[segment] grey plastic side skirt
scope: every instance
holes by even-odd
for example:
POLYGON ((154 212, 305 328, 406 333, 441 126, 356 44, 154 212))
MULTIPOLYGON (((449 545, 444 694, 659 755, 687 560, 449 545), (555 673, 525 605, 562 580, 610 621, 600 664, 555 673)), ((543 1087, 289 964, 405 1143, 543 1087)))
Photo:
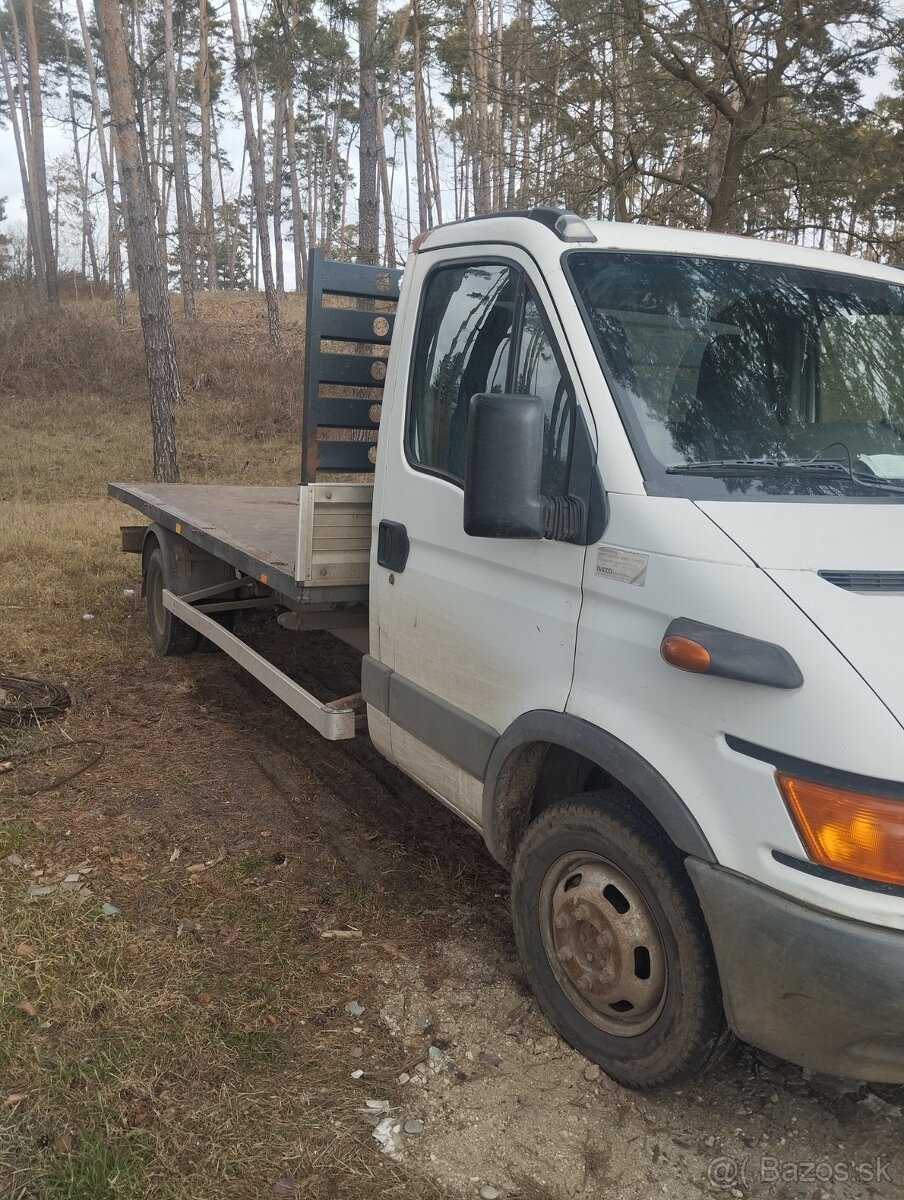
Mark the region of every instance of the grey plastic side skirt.
POLYGON ((362 695, 366 703, 376 708, 401 728, 439 753, 478 780, 483 780, 491 754, 499 738, 498 732, 492 727, 420 686, 406 679, 371 657, 365 656, 362 665, 362 695))
POLYGON ((514 721, 496 743, 484 779, 482 826, 488 849, 499 862, 508 859, 506 830, 497 796, 501 776, 511 756, 523 747, 545 742, 572 750, 595 764, 630 791, 649 811, 680 850, 708 862, 715 862, 716 858, 699 824, 684 802, 671 786, 649 763, 623 742, 588 722, 569 714, 546 710, 539 710, 522 715, 514 721))
POLYGON ((362 697, 367 704, 375 708, 385 716, 389 716, 390 690, 389 692, 390 679, 393 673, 392 669, 369 655, 364 655, 362 660, 361 681, 362 697))
POLYGON ((196 629, 220 648, 313 727, 328 740, 341 740, 353 738, 356 733, 356 713, 353 707, 338 709, 319 700, 213 619, 164 589, 162 595, 164 607, 189 626, 196 629))
POLYGON ((362 668, 362 696, 367 703, 484 783, 482 831, 489 850, 498 861, 506 861, 506 837, 498 802, 500 778, 510 758, 523 747, 545 743, 571 749, 596 765, 634 794, 658 822, 679 849, 707 862, 716 862, 715 855, 697 821, 678 794, 655 769, 627 745, 588 722, 568 714, 542 709, 518 717, 501 736, 494 729, 399 675, 369 655, 364 657, 362 668))

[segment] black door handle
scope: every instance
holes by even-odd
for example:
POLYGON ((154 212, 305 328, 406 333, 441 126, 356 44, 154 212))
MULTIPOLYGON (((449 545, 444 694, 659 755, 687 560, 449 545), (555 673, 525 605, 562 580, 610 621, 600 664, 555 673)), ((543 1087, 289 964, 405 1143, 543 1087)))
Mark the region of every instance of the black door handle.
POLYGON ((405 570, 410 548, 406 525, 385 519, 380 522, 378 530, 378 546, 377 560, 379 565, 392 571, 400 573, 405 570))

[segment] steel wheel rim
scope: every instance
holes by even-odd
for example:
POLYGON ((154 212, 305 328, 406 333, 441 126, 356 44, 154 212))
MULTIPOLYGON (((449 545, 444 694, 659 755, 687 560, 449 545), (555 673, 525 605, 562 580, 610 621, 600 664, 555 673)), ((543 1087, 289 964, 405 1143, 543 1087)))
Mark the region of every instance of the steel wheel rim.
POLYGON ((620 1037, 635 1037, 647 1031, 660 1017, 668 992, 668 971, 661 931, 640 889, 623 871, 601 856, 583 850, 560 857, 547 871, 540 890, 539 917, 543 946, 557 982, 581 1015, 605 1032, 620 1037))

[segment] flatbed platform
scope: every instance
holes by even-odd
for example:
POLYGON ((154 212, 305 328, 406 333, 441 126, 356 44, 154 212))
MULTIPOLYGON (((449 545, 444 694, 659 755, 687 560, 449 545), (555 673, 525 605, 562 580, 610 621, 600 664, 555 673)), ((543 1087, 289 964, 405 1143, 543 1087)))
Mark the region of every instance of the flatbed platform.
POLYGON ((297 487, 112 482, 107 486, 110 496, 141 512, 149 519, 271 589, 275 595, 289 601, 313 600, 366 602, 370 559, 372 484, 315 483, 297 487))
POLYGON ((232 485, 133 483, 112 482, 108 486, 108 495, 136 509, 158 524, 182 536, 251 577, 266 583, 282 596, 299 599, 304 586, 296 580, 295 564, 299 521, 299 489, 295 487, 232 485))

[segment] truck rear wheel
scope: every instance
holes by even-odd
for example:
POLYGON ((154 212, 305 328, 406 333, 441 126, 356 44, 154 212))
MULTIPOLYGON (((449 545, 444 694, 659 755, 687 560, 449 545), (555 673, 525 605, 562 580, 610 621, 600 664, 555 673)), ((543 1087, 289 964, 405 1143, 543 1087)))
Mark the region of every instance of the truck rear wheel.
POLYGON ((658 1087, 698 1073, 715 1061, 730 1043, 715 963, 701 911, 681 857, 661 831, 632 808, 612 805, 612 793, 597 792, 559 803, 544 811, 529 828, 518 851, 512 877, 513 922, 520 955, 540 1004, 562 1037, 619 1083, 638 1088, 658 1087))
POLYGON ((162 549, 158 545, 148 557, 145 573, 145 588, 148 629, 156 652, 162 656, 185 655, 194 650, 199 640, 198 632, 174 616, 163 604, 162 593, 165 585, 162 549))

